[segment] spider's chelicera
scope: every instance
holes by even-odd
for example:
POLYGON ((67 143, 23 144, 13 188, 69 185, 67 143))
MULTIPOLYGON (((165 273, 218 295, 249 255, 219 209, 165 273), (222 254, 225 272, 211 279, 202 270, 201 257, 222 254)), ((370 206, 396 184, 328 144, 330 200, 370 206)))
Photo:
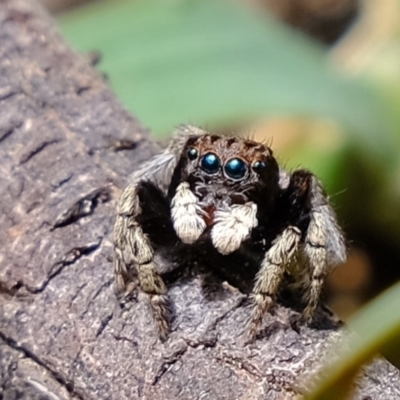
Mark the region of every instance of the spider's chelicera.
POLYGON ((229 275, 240 286, 241 276, 255 278, 251 293, 252 309, 248 325, 248 333, 252 338, 256 334, 266 312, 270 310, 285 275, 292 276, 294 284, 303 288, 306 304, 303 313, 304 319, 310 322, 317 306, 325 276, 335 266, 346 260, 345 241, 321 184, 313 174, 306 170, 299 170, 289 173, 280 168, 269 147, 251 140, 214 135, 192 126, 180 126, 168 148, 148 161, 133 175, 131 184, 124 190, 117 207, 117 217, 114 229, 114 264, 118 290, 128 295, 138 286, 148 294, 161 337, 165 339, 170 329, 171 315, 166 286, 161 276, 161 262, 170 270, 183 265, 202 264, 223 280, 229 275))

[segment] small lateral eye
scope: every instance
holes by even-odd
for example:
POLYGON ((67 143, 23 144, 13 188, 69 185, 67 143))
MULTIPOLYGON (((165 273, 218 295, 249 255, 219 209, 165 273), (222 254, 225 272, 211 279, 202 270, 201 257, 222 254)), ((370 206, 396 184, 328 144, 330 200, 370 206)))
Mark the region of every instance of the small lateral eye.
POLYGON ((198 157, 198 153, 197 149, 193 148, 189 148, 187 152, 187 155, 190 160, 193 160, 197 158, 198 157))
POLYGON ((214 174, 218 172, 220 168, 221 164, 220 160, 216 154, 212 153, 208 153, 203 156, 201 163, 201 167, 206 173, 210 174, 214 174))
POLYGON ((238 180, 244 177, 246 173, 247 169, 247 167, 246 163, 242 160, 238 158, 233 158, 227 162, 224 168, 225 172, 230 178, 238 180))
POLYGON ((266 163, 263 161, 257 161, 253 164, 252 168, 255 172, 259 173, 266 168, 266 163))

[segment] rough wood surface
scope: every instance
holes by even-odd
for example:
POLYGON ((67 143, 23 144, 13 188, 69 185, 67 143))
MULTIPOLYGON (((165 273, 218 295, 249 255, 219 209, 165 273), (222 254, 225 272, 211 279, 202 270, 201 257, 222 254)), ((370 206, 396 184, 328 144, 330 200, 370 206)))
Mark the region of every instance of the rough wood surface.
MULTIPOLYGON (((114 216, 115 202, 130 173, 156 149, 144 128, 122 108, 99 74, 89 64, 87 58, 71 51, 58 34, 50 19, 33 0, 0 0, 0 249, 0 399, 137 399, 273 399, 292 398, 307 391, 302 376, 315 370, 325 354, 328 341, 341 335, 331 317, 321 309, 316 328, 301 327, 295 331, 288 322, 297 313, 280 305, 275 316, 267 318, 263 336, 252 345, 241 346, 240 336, 248 311, 245 305, 245 296, 238 291, 226 290, 223 296, 213 301, 205 300, 198 278, 174 283, 170 289, 177 315, 170 339, 163 344, 158 340, 147 303, 142 295, 129 307, 121 309, 114 296, 110 237, 114 216)), ((366 370, 364 378, 358 382, 358 399, 398 398, 400 393, 399 372, 386 361, 377 361, 366 370)))

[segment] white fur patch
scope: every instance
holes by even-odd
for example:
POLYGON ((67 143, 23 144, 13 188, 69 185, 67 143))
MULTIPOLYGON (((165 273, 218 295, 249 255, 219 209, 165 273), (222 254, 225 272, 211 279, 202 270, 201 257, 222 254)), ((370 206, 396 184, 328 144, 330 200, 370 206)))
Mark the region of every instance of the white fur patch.
POLYGON ((171 215, 174 228, 178 236, 184 243, 191 244, 197 240, 206 228, 206 223, 202 216, 204 213, 197 202, 198 201, 195 195, 190 190, 188 182, 183 182, 178 187, 175 195, 171 203, 171 215))
POLYGON ((226 209, 218 210, 215 212, 214 225, 211 232, 211 237, 213 245, 220 253, 225 255, 233 252, 239 248, 243 241, 249 237, 252 229, 258 225, 258 222, 256 217, 257 211, 257 206, 254 202, 249 202, 242 205, 234 205, 226 209))

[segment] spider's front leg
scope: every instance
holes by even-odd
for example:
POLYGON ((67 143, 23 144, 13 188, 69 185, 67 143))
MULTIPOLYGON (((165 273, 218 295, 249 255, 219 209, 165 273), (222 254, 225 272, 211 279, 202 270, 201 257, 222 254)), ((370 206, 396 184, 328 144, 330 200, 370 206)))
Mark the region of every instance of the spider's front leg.
POLYGON ((262 322, 264 316, 272 307, 286 268, 295 255, 298 250, 301 237, 301 232, 298 227, 290 225, 281 233, 267 252, 264 257, 256 277, 255 283, 251 297, 252 305, 252 312, 248 323, 247 332, 250 339, 254 338, 258 331, 258 329, 262 322))
POLYGON ((141 213, 139 198, 140 183, 129 185, 124 191, 119 201, 117 209, 118 213, 114 228, 114 269, 116 277, 117 289, 119 293, 126 296, 132 293, 138 284, 143 291, 148 294, 153 312, 159 331, 160 337, 164 340, 170 331, 170 321, 171 313, 167 293, 167 288, 157 270, 157 266, 154 261, 154 252, 148 236, 143 231, 138 219, 141 213))
POLYGON ((283 189, 276 211, 283 216, 283 223, 287 226, 273 243, 272 247, 267 251, 257 275, 252 297, 253 301, 253 308, 248 330, 250 337, 254 337, 265 313, 269 310, 278 291, 284 272, 287 271, 294 276, 296 282, 295 286, 306 286, 306 306, 303 312, 303 317, 307 322, 311 321, 319 300, 324 280, 328 272, 335 266, 345 261, 346 257, 346 250, 344 238, 337 223, 335 214, 317 178, 309 172, 304 170, 298 170, 291 175, 287 188, 283 189), (301 260, 295 258, 302 252, 307 263, 300 264, 301 260))

